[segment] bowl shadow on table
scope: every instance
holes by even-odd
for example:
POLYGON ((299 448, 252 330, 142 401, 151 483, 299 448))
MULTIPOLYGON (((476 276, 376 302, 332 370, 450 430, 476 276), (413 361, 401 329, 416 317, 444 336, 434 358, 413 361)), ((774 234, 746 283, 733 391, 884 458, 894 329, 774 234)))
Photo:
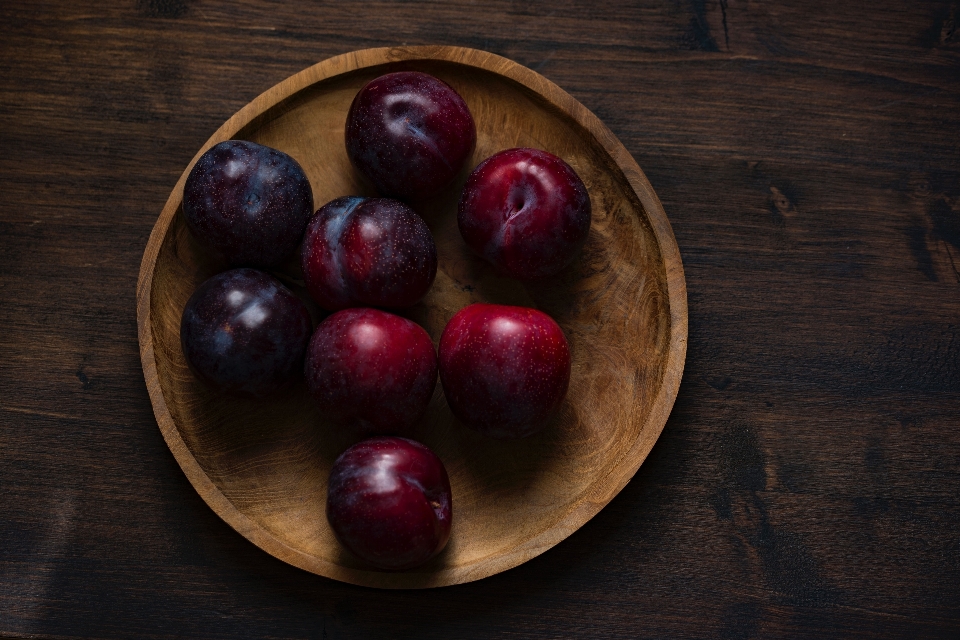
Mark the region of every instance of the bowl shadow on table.
MULTIPOLYGON (((589 589, 618 589, 624 586, 610 582, 623 579, 623 575, 609 572, 623 557, 613 549, 626 536, 635 546, 636 540, 643 540, 643 548, 656 549, 664 532, 661 521, 667 496, 653 504, 648 499, 651 490, 657 496, 660 490, 637 477, 596 517, 554 548, 514 569, 474 582, 436 589, 418 590, 383 590, 346 584, 300 571, 264 554, 236 545, 227 545, 218 550, 228 556, 224 561, 249 573, 259 591, 278 594, 287 601, 315 612, 331 638, 339 631, 346 637, 388 637, 399 638, 440 637, 450 633, 469 635, 465 630, 482 621, 489 630, 511 624, 522 611, 526 620, 543 601, 555 599, 558 591, 573 593, 589 589)), ((630 557, 633 572, 644 572, 647 553, 633 551, 630 557)), ((311 626, 320 638, 321 623, 318 619, 311 626)), ((586 621, 598 615, 587 613, 586 621)), ((570 617, 582 615, 571 611, 570 617)))

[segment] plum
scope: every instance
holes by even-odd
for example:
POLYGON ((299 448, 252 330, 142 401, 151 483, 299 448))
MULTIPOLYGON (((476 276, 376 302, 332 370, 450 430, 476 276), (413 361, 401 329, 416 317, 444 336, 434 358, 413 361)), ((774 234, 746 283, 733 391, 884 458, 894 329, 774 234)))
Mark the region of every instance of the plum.
POLYGON ((351 105, 346 122, 345 141, 348 157, 357 170, 369 180, 381 195, 415 201, 430 197, 453 182, 473 150, 476 142, 476 128, 471 114, 464 100, 446 83, 426 73, 406 71, 386 74, 367 83, 358 93, 351 105))
POLYGON ((300 373, 311 330, 310 315, 304 303, 272 276, 253 269, 241 268, 220 273, 202 283, 188 300, 182 314, 180 334, 182 350, 189 366, 196 376, 220 392, 239 396, 260 397, 270 395, 288 385, 300 373))
POLYGON ((328 520, 338 540, 355 555, 380 569, 401 570, 419 566, 442 551, 449 539, 452 517, 452 493, 447 473, 439 457, 423 444, 400 437, 377 437, 362 441, 346 450, 334 463, 329 480, 326 512, 328 520))
POLYGON ((425 222, 408 206, 396 200, 381 198, 341 197, 321 207, 308 224, 301 252, 301 264, 308 292, 323 308, 337 310, 353 306, 370 306, 396 308, 411 306, 422 299, 432 284, 437 273, 437 250, 431 233, 425 222))
POLYGON ((452 413, 467 426, 493 437, 503 439, 526 437, 540 431, 559 407, 567 391, 571 369, 570 351, 566 337, 557 323, 545 313, 530 308, 482 303, 475 303, 460 310, 449 322, 442 333, 439 349, 439 372, 445 396, 452 413))
POLYGON ((462 236, 469 247, 492 264, 501 274, 521 280, 531 280, 555 275, 570 263, 587 239, 591 221, 591 204, 585 185, 573 169, 559 157, 538 149, 518 148, 500 152, 484 160, 468 177, 458 205, 458 225, 462 236))
POLYGON ((335 425, 361 435, 386 434, 404 434, 423 416, 434 391, 437 378, 437 357, 430 337, 423 328, 411 321, 381 310, 366 308, 351 308, 335 312, 318 325, 308 347, 304 365, 305 376, 310 391, 323 416, 335 425))
POLYGON ((183 198, 183 214, 189 228, 202 245, 224 258, 230 265, 268 268, 279 264, 297 248, 313 211, 313 198, 310 184, 301 166, 290 156, 278 150, 248 141, 232 140, 217 144, 202 155, 192 169, 184 185, 183 198))

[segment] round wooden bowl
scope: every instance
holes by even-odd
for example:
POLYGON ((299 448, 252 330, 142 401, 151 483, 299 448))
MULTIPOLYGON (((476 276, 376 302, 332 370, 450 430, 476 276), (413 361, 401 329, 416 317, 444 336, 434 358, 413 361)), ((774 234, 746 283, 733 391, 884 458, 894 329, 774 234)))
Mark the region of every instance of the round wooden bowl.
MULTIPOLYGON (((648 454, 664 426, 676 396, 684 364, 687 334, 686 292, 680 254, 662 206, 638 165, 610 131, 575 99, 538 74, 507 59, 481 51, 451 47, 406 47, 364 50, 332 58, 296 74, 253 100, 225 123, 198 152, 174 188, 154 228, 144 254, 137 291, 139 337, 144 374, 159 426, 169 447, 196 490, 221 518, 262 550, 307 571, 354 584, 387 588, 437 587, 480 579, 516 566, 554 546, 589 520, 625 486, 648 454), (440 265, 435 283, 423 302, 403 314, 424 326, 436 344, 447 321, 461 308, 477 300, 537 307, 558 321, 570 341, 573 365, 569 393, 557 417, 542 433, 520 441, 491 441, 453 419, 439 384, 414 437, 431 447, 446 464, 453 490, 453 530, 446 550, 424 566, 404 572, 385 572, 367 568, 339 546, 325 518, 326 483, 333 460, 353 442, 326 424, 301 386, 269 402, 240 401, 215 395, 193 378, 180 351, 179 326, 184 303, 201 282, 223 268, 198 247, 185 226, 181 210, 182 186, 197 157, 215 144, 231 138, 251 140, 283 150, 301 162, 311 182, 317 207, 342 194, 371 194, 352 169, 343 146, 346 110, 362 84, 383 73, 401 69, 423 70, 445 80, 463 96, 475 117, 478 133, 476 151, 455 185, 419 210, 436 238, 440 265), (498 277, 466 248, 456 227, 456 201, 469 170, 497 151, 521 145, 544 149, 565 159, 582 177, 592 198, 593 218, 588 242, 575 263, 553 279, 526 285, 498 277)), ((296 290, 299 276, 295 259, 280 275, 296 290)))

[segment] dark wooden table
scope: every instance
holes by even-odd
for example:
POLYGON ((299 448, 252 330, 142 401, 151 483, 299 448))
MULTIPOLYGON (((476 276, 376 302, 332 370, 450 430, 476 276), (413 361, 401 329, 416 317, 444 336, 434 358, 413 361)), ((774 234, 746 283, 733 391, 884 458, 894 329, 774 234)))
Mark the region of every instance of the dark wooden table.
POLYGON ((0 637, 544 638, 960 637, 960 4, 956 2, 670 0, 638 2, 454 2, 292 3, 210 0, 132 0, 85 3, 0 3, 0 459, 0 637), (406 43, 466 45, 504 55, 537 70, 578 98, 614 131, 643 168, 664 203, 683 256, 689 293, 690 331, 686 370, 675 408, 653 453, 624 491, 595 518, 559 546, 514 570, 472 584, 423 592, 384 592, 345 585, 294 569, 263 553, 226 526, 194 492, 163 442, 145 389, 138 352, 134 296, 142 250, 169 192, 197 149, 225 119, 259 93, 310 64, 349 50, 406 43))

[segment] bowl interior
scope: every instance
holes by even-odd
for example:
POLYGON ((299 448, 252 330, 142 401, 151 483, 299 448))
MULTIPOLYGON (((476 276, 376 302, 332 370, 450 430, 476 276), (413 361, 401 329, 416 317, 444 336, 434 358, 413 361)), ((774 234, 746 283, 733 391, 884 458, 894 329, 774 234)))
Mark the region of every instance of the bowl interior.
MULTIPOLYGON (((235 136, 284 150, 300 162, 311 180, 316 206, 347 194, 374 195, 350 166, 343 143, 345 116, 355 94, 364 83, 389 69, 410 68, 430 72, 453 86, 469 104, 478 128, 477 148, 455 185, 418 209, 436 238, 439 256, 437 280, 423 302, 401 313, 424 326, 436 344, 447 321, 463 306, 480 301, 537 307, 558 321, 570 341, 573 365, 569 393, 556 419, 540 434, 515 442, 491 441, 454 420, 438 383, 427 414, 413 436, 436 451, 447 467, 454 495, 453 531, 446 551, 429 563, 400 577, 367 569, 338 546, 324 515, 327 476, 334 460, 353 441, 327 424, 307 398, 303 384, 272 401, 248 402, 216 396, 195 380, 182 357, 179 338, 180 315, 189 296, 201 282, 223 268, 195 243, 178 208, 160 247, 151 287, 150 318, 159 384, 166 404, 180 437, 207 477, 250 525, 296 553, 299 566, 333 577, 363 584, 425 586, 450 582, 444 577, 457 573, 456 583, 490 574, 533 556, 564 538, 612 498, 642 461, 629 459, 641 440, 656 440, 663 422, 651 419, 651 407, 661 387, 670 344, 671 324, 665 265, 646 211, 621 169, 592 134, 533 91, 497 73, 449 62, 420 61, 359 69, 317 82, 256 117, 235 136), (500 278, 464 245, 456 225, 456 201, 470 168, 499 150, 522 146, 542 148, 565 159, 583 179, 591 196, 593 219, 588 242, 575 263, 555 278, 527 284, 500 278)), ((295 259, 277 274, 304 296, 295 259)), ((325 314, 312 306, 315 322, 325 314)))

